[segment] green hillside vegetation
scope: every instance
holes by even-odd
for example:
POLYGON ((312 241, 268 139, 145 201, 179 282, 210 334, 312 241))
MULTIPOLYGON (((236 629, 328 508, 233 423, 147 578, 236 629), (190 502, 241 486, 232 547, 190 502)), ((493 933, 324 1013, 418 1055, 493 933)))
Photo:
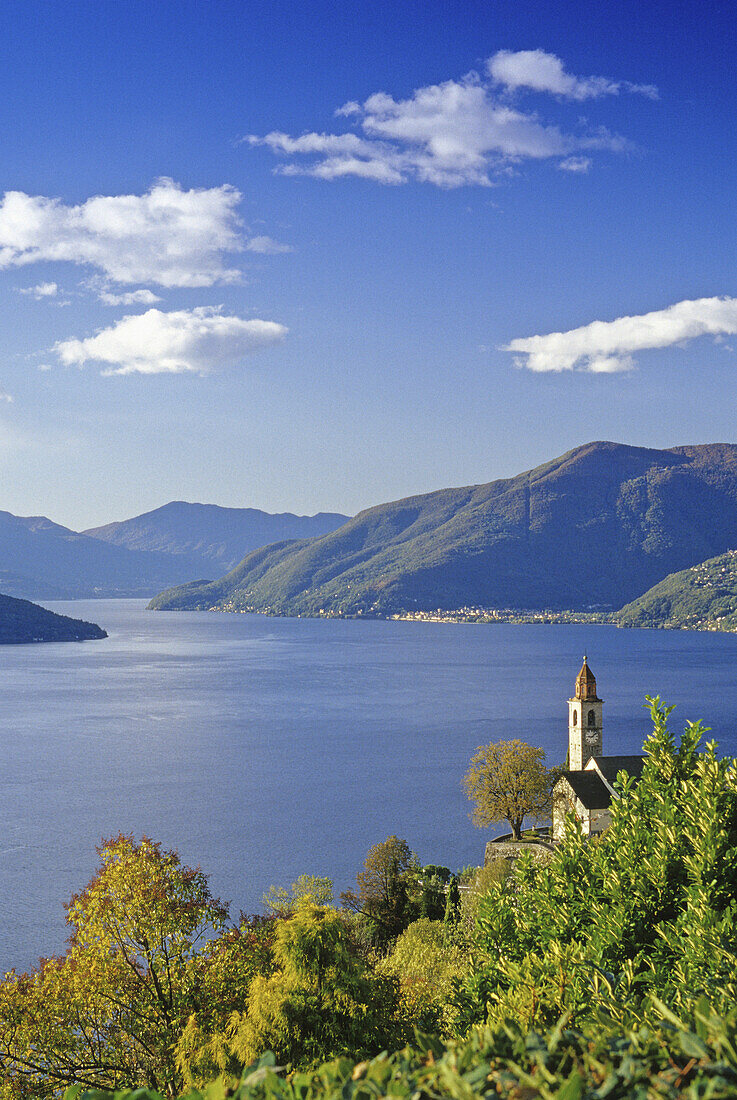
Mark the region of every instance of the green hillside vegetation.
POLYGON ((543 865, 523 855, 511 873, 485 876, 463 900, 447 867, 422 867, 405 842, 393 836, 370 851, 341 910, 330 904, 327 880, 303 875, 292 888, 269 891, 274 916, 229 922, 227 908, 210 894, 205 876, 153 842, 121 836, 102 845, 100 872, 67 908, 72 934, 66 956, 47 959, 30 975, 7 974, 0 984, 0 1078, 4 1100, 60 1096, 69 1086, 68 1100, 169 1097, 316 1099, 504 1096, 510 1100, 725 1098, 737 1094, 737 762, 718 758, 715 744, 700 748, 703 729, 689 723, 678 745, 667 727, 669 710, 655 699, 642 779, 637 786, 624 779, 608 833, 589 842, 571 819, 564 839, 543 865))
POLYGON ((731 551, 670 575, 639 598, 622 608, 613 618, 618 625, 629 627, 647 627, 737 631, 737 550, 731 551))
POLYGON ((150 603, 153 609, 253 610, 288 615, 385 615, 399 612, 471 606, 488 608, 615 609, 641 594, 668 574, 730 549, 737 538, 737 445, 721 444, 657 450, 594 442, 514 478, 458 489, 449 489, 370 508, 330 534, 307 541, 282 542, 249 554, 231 573, 215 583, 195 582, 163 592, 150 603))
POLYGON ((14 644, 40 642, 79 641, 107 638, 107 633, 95 624, 58 614, 25 600, 0 595, 0 644, 14 644))

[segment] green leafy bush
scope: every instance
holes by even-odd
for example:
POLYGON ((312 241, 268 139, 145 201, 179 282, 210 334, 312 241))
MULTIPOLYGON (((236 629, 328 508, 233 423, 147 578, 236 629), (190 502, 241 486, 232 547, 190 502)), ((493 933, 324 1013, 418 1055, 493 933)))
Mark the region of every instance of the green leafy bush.
POLYGON ((469 969, 468 946, 460 930, 441 921, 421 918, 409 926, 398 938, 392 952, 378 964, 377 972, 398 979, 400 994, 399 1014, 413 1027, 446 1035, 454 1034, 456 1024, 455 992, 469 969))
MULTIPOLYGON (((463 1042, 445 1044, 433 1037, 418 1035, 413 1047, 356 1064, 347 1058, 324 1064, 312 1072, 287 1075, 277 1067, 273 1054, 266 1054, 246 1070, 235 1090, 227 1093, 222 1081, 214 1081, 203 1090, 188 1092, 183 1100, 263 1100, 377 1100, 380 1096, 400 1100, 476 1100, 605 1100, 732 1100, 737 1093, 737 1032, 734 1015, 725 1020, 714 1014, 705 1001, 698 1005, 691 1020, 682 1022, 666 1012, 655 1027, 624 1031, 620 1028, 575 1030, 561 1022, 544 1034, 508 1021, 494 1029, 482 1029, 463 1042)), ((64 1100, 112 1100, 109 1093, 71 1089, 64 1100)), ((158 1094, 147 1090, 116 1093, 113 1100, 161 1100, 158 1094)))
POLYGON ((578 1022, 602 1010, 631 1024, 647 1017, 649 995, 654 994, 684 1012, 705 992, 720 1010, 734 1002, 737 991, 737 770, 734 760, 718 760, 713 742, 701 753, 698 747, 704 731, 699 724, 688 724, 678 748, 666 724, 670 709, 652 700, 654 729, 645 746, 646 762, 639 785, 623 777, 620 786, 621 797, 613 803, 611 828, 599 839, 587 840, 571 819, 564 839, 546 865, 537 868, 529 857, 522 856, 510 881, 492 885, 478 910, 474 965, 466 985, 467 1026, 512 1017, 529 1026, 549 1026, 565 1012, 578 1022))

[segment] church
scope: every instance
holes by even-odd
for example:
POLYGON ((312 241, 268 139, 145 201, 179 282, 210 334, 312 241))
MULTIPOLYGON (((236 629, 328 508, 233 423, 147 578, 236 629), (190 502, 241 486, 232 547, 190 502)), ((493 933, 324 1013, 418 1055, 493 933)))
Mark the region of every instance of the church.
POLYGON ((559 840, 563 838, 566 814, 573 813, 585 836, 592 836, 604 832, 610 824, 610 807, 616 796, 614 785, 618 772, 623 771, 636 780, 640 778, 645 758, 641 755, 623 756, 603 756, 603 702, 597 695, 596 681, 584 655, 582 667, 576 680, 574 695, 568 702, 569 719, 568 768, 555 785, 553 793, 553 840, 559 840))

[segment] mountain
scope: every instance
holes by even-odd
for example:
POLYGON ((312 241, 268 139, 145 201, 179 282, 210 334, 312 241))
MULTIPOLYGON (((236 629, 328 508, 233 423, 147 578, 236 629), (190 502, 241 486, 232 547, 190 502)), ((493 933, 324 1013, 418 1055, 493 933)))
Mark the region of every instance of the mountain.
POLYGON ((153 552, 132 551, 99 541, 59 525, 44 517, 19 517, 0 510, 0 588, 12 596, 36 599, 71 598, 97 596, 146 596, 166 585, 179 583, 201 572, 199 559, 153 552))
POLYGON ((726 630, 737 631, 737 549, 669 575, 639 598, 623 607, 613 618, 619 626, 726 630))
POLYGON ((312 538, 331 532, 346 522, 349 516, 331 513, 319 513, 313 516, 299 516, 289 513, 272 514, 249 508, 228 508, 211 505, 176 501, 131 519, 85 530, 83 534, 130 550, 163 552, 174 555, 185 555, 197 563, 188 575, 221 576, 236 566, 246 554, 267 544, 288 539, 312 538))
POLYGON ((583 445, 543 465, 512 478, 464 488, 447 489, 367 509, 329 535, 309 541, 283 542, 253 552, 225 577, 214 583, 195 582, 160 594, 149 606, 158 609, 209 608, 264 611, 292 615, 383 615, 405 610, 451 609, 465 606, 568 609, 619 608, 671 573, 737 546, 737 444, 717 444, 657 450, 605 442, 583 445))
POLYGON ((106 638, 108 634, 95 624, 57 614, 28 601, 0 594, 0 644, 13 644, 39 642, 79 641, 106 638))

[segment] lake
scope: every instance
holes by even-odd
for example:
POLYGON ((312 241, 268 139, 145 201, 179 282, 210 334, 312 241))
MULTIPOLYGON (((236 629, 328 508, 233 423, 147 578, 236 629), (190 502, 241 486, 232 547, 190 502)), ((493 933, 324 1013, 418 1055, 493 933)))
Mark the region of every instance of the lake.
POLYGON ((106 641, 1 647, 2 767, 0 774, 0 971, 33 966, 39 957, 65 950, 64 903, 92 877, 97 864, 95 844, 120 832, 150 835, 210 874, 213 892, 232 903, 232 913, 260 911, 262 895, 272 883, 288 886, 301 872, 331 876, 338 891, 353 885, 368 848, 393 833, 405 838, 423 861, 460 867, 481 862, 489 832, 473 828, 461 780, 473 751, 484 742, 517 737, 545 748, 550 764, 564 760, 567 746, 567 701, 586 651, 604 704, 604 752, 638 753, 649 728, 643 697, 656 693, 677 706, 673 727, 702 716, 725 753, 737 753, 737 636, 695 632, 623 631, 607 626, 459 624, 291 619, 235 614, 146 612, 143 600, 48 602, 51 609, 97 622, 110 633, 106 641))

